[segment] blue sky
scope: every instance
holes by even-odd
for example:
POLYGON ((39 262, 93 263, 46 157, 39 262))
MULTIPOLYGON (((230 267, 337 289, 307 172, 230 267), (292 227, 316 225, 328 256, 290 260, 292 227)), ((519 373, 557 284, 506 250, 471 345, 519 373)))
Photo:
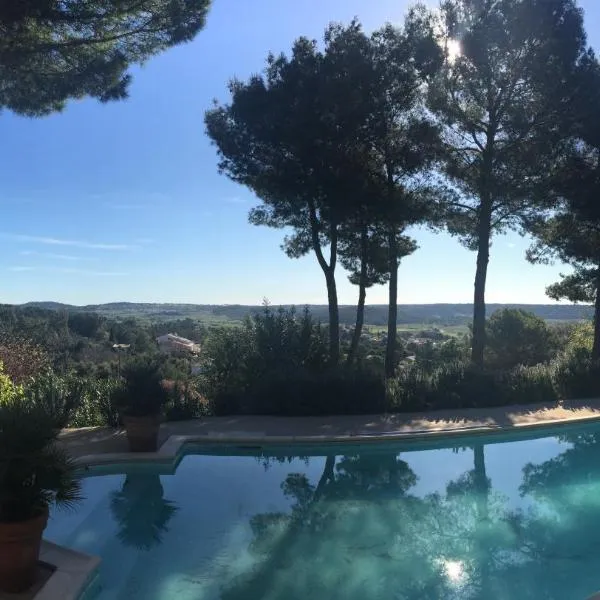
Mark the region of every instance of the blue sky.
MULTIPOLYGON (((193 43, 170 50, 135 71, 128 101, 103 105, 90 100, 72 102, 63 113, 35 120, 4 113, 0 116, 0 208, 4 216, 0 230, 0 273, 3 279, 0 302, 17 303, 33 300, 54 300, 77 304, 117 301, 219 303, 260 303, 265 296, 273 303, 326 303, 323 276, 313 256, 291 261, 279 248, 283 233, 247 224, 247 211, 256 201, 252 194, 216 173, 217 155, 204 133, 203 114, 215 97, 226 99, 226 81, 234 75, 243 78, 262 69, 267 52, 287 50, 298 35, 320 38, 326 23, 359 17, 368 31, 388 21, 400 22, 410 2, 401 0, 305 0, 298 2, 275 0, 215 0, 205 29, 193 43)), ((399 303, 471 302, 475 256, 446 234, 415 233, 420 249, 400 265, 399 303)), ((549 302, 544 293, 545 286, 557 279, 564 266, 528 266, 523 257, 528 241, 514 234, 496 239, 492 249, 486 297, 490 302, 549 302)), ((600 33, 592 25, 600 20, 598 0, 581 0, 591 44, 600 49, 600 33)), ((340 303, 354 303, 357 292, 340 269, 338 280, 340 303)), ((382 287, 369 290, 368 303, 386 303, 388 291, 382 287)))

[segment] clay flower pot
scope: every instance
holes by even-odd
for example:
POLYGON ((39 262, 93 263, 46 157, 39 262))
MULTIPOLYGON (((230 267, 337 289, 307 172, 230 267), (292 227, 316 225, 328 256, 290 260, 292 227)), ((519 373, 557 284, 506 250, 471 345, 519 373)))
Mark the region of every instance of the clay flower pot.
POLYGON ((159 415, 143 416, 127 416, 123 415, 122 420, 125 428, 130 450, 132 452, 155 452, 157 449, 159 428, 161 419, 159 415))
POLYGON ((38 560, 43 531, 46 527, 48 516, 47 508, 41 515, 26 521, 10 523, 0 523, 0 590, 5 592, 16 593, 25 591, 33 584, 38 560))

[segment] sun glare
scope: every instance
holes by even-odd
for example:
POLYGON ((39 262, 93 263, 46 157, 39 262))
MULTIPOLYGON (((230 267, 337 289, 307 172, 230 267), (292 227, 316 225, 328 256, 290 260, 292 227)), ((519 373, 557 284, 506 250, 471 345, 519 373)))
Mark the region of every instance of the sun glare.
POLYGON ((464 570, 463 563, 460 561, 447 560, 443 562, 443 569, 445 574, 452 583, 460 583, 464 576, 464 570))
POLYGON ((449 63, 453 63, 456 59, 461 54, 461 50, 460 41, 453 39, 448 40, 446 47, 447 49, 447 55, 449 63))

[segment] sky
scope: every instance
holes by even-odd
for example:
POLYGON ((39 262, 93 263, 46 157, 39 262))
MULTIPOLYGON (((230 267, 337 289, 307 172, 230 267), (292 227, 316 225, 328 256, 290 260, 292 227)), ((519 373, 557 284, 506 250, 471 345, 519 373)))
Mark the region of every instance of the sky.
MULTIPOLYGON (((215 98, 227 100, 226 84, 231 77, 245 78, 262 70, 267 53, 288 51, 297 36, 319 38, 330 21, 347 22, 357 15, 368 32, 387 22, 401 23, 410 0, 214 0, 205 28, 191 43, 166 51, 135 70, 128 100, 104 105, 89 99, 71 102, 64 112, 39 119, 22 118, 7 112, 0 114, 0 272, 0 303, 54 300, 78 305, 118 301, 217 304, 259 304, 265 297, 273 304, 327 303, 324 279, 314 255, 291 260, 280 250, 283 232, 248 224, 248 210, 258 202, 251 192, 218 174, 216 153, 204 131, 203 114, 215 98)), ((448 235, 419 230, 413 232, 420 249, 400 263, 399 303, 471 303, 476 256, 448 235)), ((547 303, 544 288, 570 269, 564 265, 530 266, 523 257, 530 240, 512 234, 496 238, 492 247, 486 295, 488 302, 547 303)), ((585 11, 589 42, 600 50, 600 3, 596 0, 579 0, 585 11)), ((357 291, 340 267, 337 278, 340 303, 355 303, 357 291)), ((367 303, 387 303, 387 288, 378 286, 368 291, 367 303)))

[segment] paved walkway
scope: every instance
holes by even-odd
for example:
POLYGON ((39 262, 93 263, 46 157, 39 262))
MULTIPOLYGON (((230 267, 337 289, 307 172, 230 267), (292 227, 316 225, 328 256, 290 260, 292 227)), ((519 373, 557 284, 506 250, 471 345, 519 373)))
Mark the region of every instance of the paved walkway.
MULTIPOLYGON (((434 432, 445 433, 465 431, 474 432, 494 429, 511 430, 562 422, 574 422, 600 418, 600 399, 594 400, 495 408, 434 411, 426 413, 407 413, 403 414, 313 417, 271 417, 261 416, 211 417, 190 421, 165 423, 161 427, 159 443, 163 444, 172 435, 206 437, 207 441, 214 439, 238 438, 264 440, 275 436, 281 441, 282 436, 297 437, 348 437, 386 435, 413 437, 421 435, 426 436, 434 432)), ((127 452, 125 432, 105 427, 98 428, 68 429, 61 432, 60 439, 72 455, 78 457, 99 454, 127 452)))

